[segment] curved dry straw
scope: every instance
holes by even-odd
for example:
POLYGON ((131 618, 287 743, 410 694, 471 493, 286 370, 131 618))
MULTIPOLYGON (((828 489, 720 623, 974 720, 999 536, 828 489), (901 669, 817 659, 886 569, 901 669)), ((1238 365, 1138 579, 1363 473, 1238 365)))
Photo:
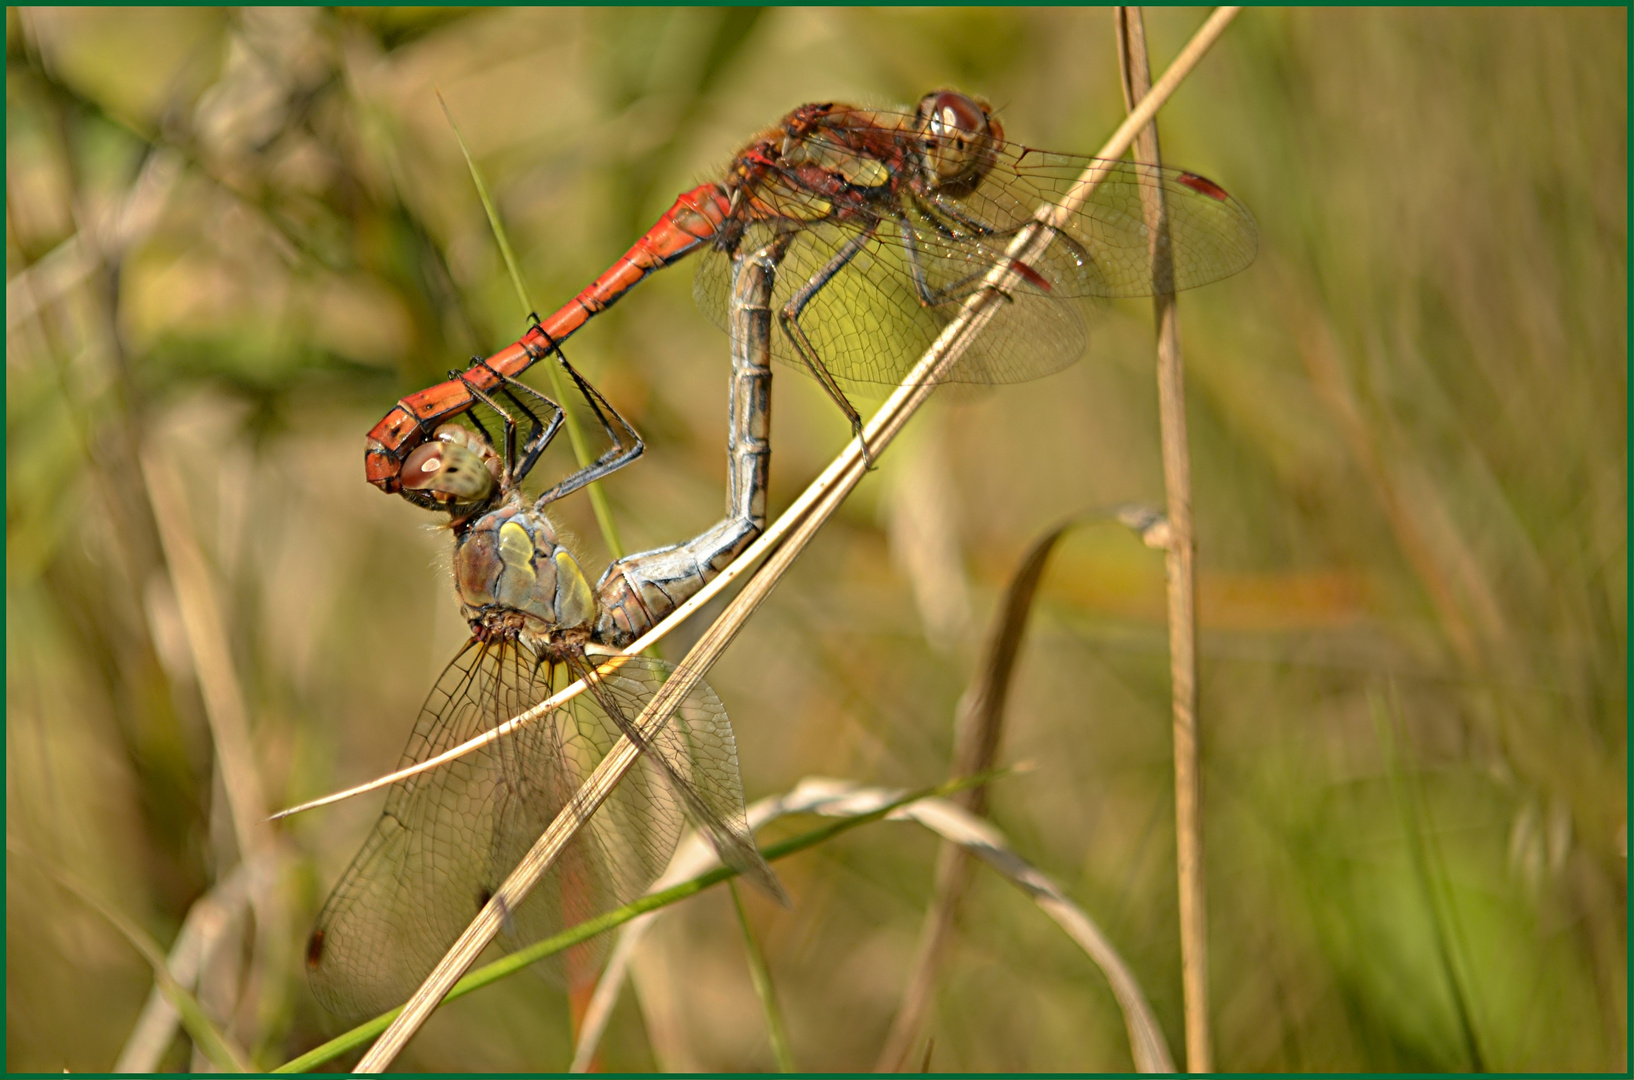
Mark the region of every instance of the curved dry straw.
MULTIPOLYGON (((961 697, 955 713, 952 775, 982 775, 996 768, 1010 684, 1044 570, 1059 540, 1073 528, 1116 522, 1134 531, 1148 547, 1166 548, 1170 530, 1161 514, 1141 504, 1129 504, 1074 516, 1049 529, 1033 543, 1010 579, 988 632, 976 675, 961 697)), ((875 1064, 874 1072, 903 1072, 919 1043, 931 1006, 936 980, 954 939, 957 912, 970 881, 972 849, 949 840, 938 853, 932 898, 922 922, 920 935, 900 1005, 875 1064)), ((963 811, 978 819, 987 813, 987 786, 979 783, 950 796, 963 811)), ((1137 1068, 1143 1071, 1172 1071, 1172 1063, 1160 1068, 1151 1054, 1143 1061, 1139 1041, 1131 1030, 1137 1068)), ((1170 1061, 1165 1047, 1161 1061, 1170 1061)))
MULTIPOLYGON (((932 392, 944 373, 957 363, 1004 300, 1004 289, 1021 276, 1015 267, 1032 263, 1052 240, 1052 232, 1089 198, 1106 174, 1092 166, 1058 205, 1041 207, 1036 226, 1022 230, 1009 247, 1006 261, 993 269, 981 290, 973 294, 857 439, 853 439, 778 521, 737 562, 743 568, 764 554, 767 558, 719 618, 710 626, 633 723, 643 736, 651 737, 718 658, 766 596, 866 472, 864 457, 877 458, 932 392)), ((402 1012, 357 1065, 357 1072, 383 1071, 500 929, 508 911, 514 910, 635 761, 639 752, 631 741, 620 739, 405 1005, 402 1012)), ((1237 8, 1217 8, 1162 77, 1095 155, 1103 159, 1119 158, 1229 24, 1237 8)), ((630 648, 645 647, 656 639, 657 630, 630 648)), ((666 622, 673 625, 686 613, 685 606, 666 622)), ((693 599, 698 604, 710 593, 706 590, 693 599)))
MULTIPOLYGON (((808 777, 785 795, 764 799, 748 809, 753 829, 780 817, 797 814, 844 817, 872 814, 892 806, 884 819, 915 822, 962 850, 987 862, 994 870, 1033 899, 1104 973, 1122 1011, 1135 1067, 1142 1073, 1174 1072, 1173 1060, 1156 1017, 1134 973, 1092 918, 1070 900, 1061 886, 1017 854, 993 825, 952 800, 972 789, 908 801, 900 790, 869 787, 845 781, 808 777)), ((637 946, 664 908, 640 915, 622 931, 585 1017, 571 1071, 585 1072, 602 1036, 637 946)), ((697 876, 719 862, 716 854, 696 834, 676 856, 663 878, 652 887, 654 892, 697 876)))

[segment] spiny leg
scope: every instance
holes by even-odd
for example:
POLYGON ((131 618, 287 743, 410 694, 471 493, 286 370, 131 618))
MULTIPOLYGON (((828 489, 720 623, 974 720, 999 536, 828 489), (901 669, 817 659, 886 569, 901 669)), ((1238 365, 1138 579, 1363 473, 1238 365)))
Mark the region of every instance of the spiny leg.
MULTIPOLYGON (((480 419, 474 408, 469 408, 464 414, 466 418, 491 448, 496 446, 494 439, 480 419)), ((463 372, 457 369, 449 369, 447 373, 451 381, 459 381, 469 394, 474 391, 471 384, 466 378, 463 372)), ((472 367, 485 363, 480 356, 472 355, 472 367)))
MULTIPOLYGON (((475 398, 492 409, 499 417, 504 427, 503 454, 506 474, 512 484, 520 484, 544 449, 551 442, 564 420, 563 410, 558 404, 533 389, 478 360, 477 365, 488 369, 495 377, 500 391, 528 421, 529 432, 518 447, 516 437, 516 421, 508 410, 474 383, 464 372, 455 375, 475 398), (547 422, 541 421, 538 415, 528 404, 525 398, 530 398, 548 408, 552 418, 547 422)), ((473 412, 468 417, 492 446, 492 439, 473 412)))
POLYGON ((514 378, 496 372, 500 377, 504 393, 532 422, 529 438, 519 447, 517 460, 512 466, 515 482, 519 484, 527 476, 542 453, 553 440, 565 420, 565 412, 561 406, 538 391, 514 378), (549 422, 542 425, 525 399, 547 406, 552 415, 549 422))
POLYGON ((528 343, 530 355, 538 351, 537 361, 546 351, 553 354, 595 416, 612 445, 594 461, 580 468, 540 495, 533 505, 538 510, 590 483, 609 475, 640 457, 645 449, 643 441, 633 427, 600 393, 569 364, 559 346, 553 343, 547 351, 528 343))
MULTIPOLYGON (((861 417, 822 360, 817 350, 799 323, 799 318, 809 304, 871 240, 879 226, 877 219, 873 224, 847 241, 829 261, 789 299, 779 314, 780 325, 802 361, 848 418, 854 436, 860 437, 863 430, 861 417)), ((867 445, 863 443, 865 463, 869 465, 867 445)))
MULTIPOLYGON (((926 308, 934 308, 952 299, 958 299, 969 293, 971 282, 978 282, 986 276, 988 268, 984 266, 948 286, 938 289, 931 286, 926 272, 917 232, 904 213, 899 213, 898 220, 905 261, 920 305, 926 308)), ((956 235, 916 197, 913 203, 922 216, 947 242, 956 239, 956 235)))
MULTIPOLYGON (((946 286, 934 288, 930 285, 916 231, 903 211, 898 218, 901 229, 901 239, 906 261, 919 303, 925 308, 935 308, 952 301, 961 301, 977 290, 985 280, 991 268, 991 264, 979 263, 976 269, 946 286)), ((938 201, 934 206, 928 205, 916 195, 910 195, 914 207, 920 215, 945 241, 952 243, 962 238, 937 215, 942 213, 967 226, 978 236, 994 236, 994 231, 963 215, 956 214, 938 201)))
POLYGON ((611 565, 597 584, 598 615, 594 640, 613 647, 626 646, 686 601, 740 555, 765 528, 770 449, 769 439, 771 300, 776 271, 788 244, 785 236, 758 250, 733 255, 733 288, 731 308, 732 374, 729 404, 727 516, 711 528, 684 543, 627 556, 611 565))

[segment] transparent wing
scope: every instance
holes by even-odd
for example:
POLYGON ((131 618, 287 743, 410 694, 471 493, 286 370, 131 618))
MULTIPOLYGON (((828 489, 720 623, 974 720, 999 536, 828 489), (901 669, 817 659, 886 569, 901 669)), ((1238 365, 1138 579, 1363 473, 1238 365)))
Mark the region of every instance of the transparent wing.
MULTIPOLYGON (((1161 190, 1168 220, 1176 291, 1197 287, 1238 273, 1252 263, 1257 251, 1257 224, 1248 209, 1216 183, 1191 172, 1121 159, 1105 159, 1041 150, 1016 143, 994 142, 988 149, 987 169, 977 184, 939 189, 912 173, 917 136, 912 112, 856 110, 841 121, 810 134, 802 159, 855 161, 854 145, 872 145, 888 156, 881 167, 900 171, 899 187, 944 210, 968 236, 986 230, 1007 241, 1045 205, 1059 205, 1089 172, 1100 176, 1100 186, 1069 217, 1061 232, 1067 247, 1087 251, 1091 262, 1076 272, 1067 272, 1081 253, 1070 251, 1038 268, 1055 296, 1125 297, 1151 295, 1156 289, 1151 268, 1152 243, 1145 207, 1152 194, 1161 190)), ((767 205, 787 217, 821 217, 826 204, 801 183, 798 174, 773 174, 768 181, 767 205)), ((1006 245, 971 244, 971 255, 990 264, 1006 245)), ((894 207, 880 207, 880 216, 893 216, 894 207)))
MULTIPOLYGON (((308 948, 309 977, 316 997, 331 1011, 347 1017, 371 1016, 401 1003, 423 979, 611 746, 618 733, 595 700, 583 695, 503 740, 390 788, 383 814, 321 911, 308 948)), ((683 823, 680 806, 661 773, 645 761, 637 764, 509 920, 506 946, 529 943, 636 897, 663 871, 683 823)), ((514 642, 472 642, 448 666, 425 702, 403 758, 404 766, 424 760, 487 730, 545 699, 566 675, 514 642)))
POLYGON ((633 721, 675 670, 662 660, 630 656, 611 674, 591 675, 588 662, 571 662, 586 677, 603 712, 657 763, 694 824, 709 837, 724 863, 783 903, 788 903, 786 894, 758 848, 749 829, 734 736, 723 705, 707 683, 696 684, 663 728, 649 740, 641 739, 633 721))
MULTIPOLYGON (((930 230, 907 229, 898 221, 884 221, 842 268, 834 270, 835 261, 858 234, 848 225, 821 223, 805 227, 794 236, 776 273, 771 331, 771 355, 786 364, 808 371, 791 335, 777 314, 810 293, 796 321, 822 363, 847 391, 900 383, 984 275, 975 244, 955 245, 930 230), (902 239, 911 232, 912 248, 902 239)), ((1083 352, 1086 332, 1081 304, 1060 303, 1032 281, 1022 280, 974 346, 943 381, 959 383, 1008 383, 1040 377, 1072 364, 1083 352)), ((693 292, 700 307, 722 330, 728 330, 732 263, 726 254, 710 249, 700 260, 693 292)), ((745 245, 768 242, 774 226, 760 223, 746 230, 745 245)))
MULTIPOLYGON (((948 382, 1009 383, 1047 375, 1076 360, 1085 345, 1084 311, 1063 300, 1143 296, 1157 292, 1154 232, 1147 227, 1147 204, 1161 193, 1168 224, 1167 249, 1174 290, 1196 287, 1236 273, 1251 263, 1257 250, 1257 226, 1244 206, 1211 181, 1187 172, 1138 163, 1050 153, 1012 144, 995 144, 980 183, 941 189, 913 173, 911 116, 859 111, 855 122, 886 126, 899 152, 879 167, 899 169, 894 195, 834 215, 826 193, 807 188, 802 174, 769 172, 756 189, 756 208, 765 220, 745 231, 744 243, 758 245, 781 231, 794 235, 777 275, 773 310, 804 306, 796 321, 822 363, 845 384, 897 383, 995 266, 1012 266, 1008 248, 1042 205, 1060 205, 1087 171, 1101 176, 1100 184, 1055 233, 1042 255, 1029 264, 975 349, 945 378, 948 382)), ((701 308, 726 329, 732 267, 728 255, 712 250, 700 262, 694 291, 701 308)), ((808 156, 820 160, 847 160, 846 131, 810 136, 820 146, 808 156)), ((792 336, 774 319, 772 351, 778 359, 805 367, 792 336)))
POLYGON ((1212 181, 1192 173, 1133 161, 1101 159, 1041 151, 1014 144, 996 146, 992 168, 979 184, 964 194, 933 193, 928 201, 989 227, 1006 240, 1027 223, 1043 204, 1060 205, 1087 172, 1103 178, 1085 203, 1070 214, 1055 244, 1067 249, 1047 267, 1038 267, 1056 296, 1136 297, 1156 293, 1152 267, 1153 235, 1147 224, 1146 202, 1160 191, 1166 214, 1176 291, 1199 287, 1238 273, 1252 263, 1257 252, 1257 224, 1248 209, 1212 181), (1068 269, 1082 256, 1088 256, 1084 266, 1068 269))

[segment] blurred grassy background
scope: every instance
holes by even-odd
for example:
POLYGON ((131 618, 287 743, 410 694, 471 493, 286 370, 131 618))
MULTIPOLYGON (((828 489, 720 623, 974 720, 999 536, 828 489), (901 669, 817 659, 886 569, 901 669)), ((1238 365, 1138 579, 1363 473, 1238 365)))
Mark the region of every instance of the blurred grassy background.
MULTIPOLYGON (((131 1032, 152 975, 123 937, 45 871, 58 866, 168 947, 190 906, 239 861, 162 524, 201 546, 211 568, 267 802, 286 806, 393 764, 424 693, 464 636, 431 517, 362 483, 361 437, 397 397, 518 336, 522 317, 434 89, 441 88, 491 183, 538 303, 560 304, 750 134, 806 99, 906 103, 943 84, 988 96, 1014 139, 1090 153, 1122 116, 1109 12, 1068 10, 7 10, 7 1068, 106 1070, 131 1032), (142 460, 175 473, 183 497, 157 505, 142 460)), ((1259 215, 1262 253, 1249 273, 1183 298, 1201 572, 1203 746, 1216 1063, 1225 1070, 1626 1069, 1627 18, 1624 10, 1247 11, 1161 117, 1165 161, 1213 176, 1259 215)), ((918 786, 945 775, 952 711, 995 597, 1029 540, 1064 514, 1130 499, 1162 505, 1148 304, 1109 309, 1084 362, 1051 380, 936 405, 917 420, 710 676, 732 711, 751 799, 811 773, 918 786)), ((1108 526, 1075 535, 1052 564, 1019 673, 1004 756, 1042 764, 994 791, 994 820, 1103 924, 1147 990, 1178 1056, 1181 1030, 1161 558, 1108 526)), ((878 825, 780 865, 794 909, 748 899, 804 1070, 867 1068, 891 1019, 928 894, 935 843, 907 825, 878 825)), ((722 498, 726 341, 691 307, 689 267, 658 276, 573 341, 571 355, 648 438, 648 456, 607 485, 628 548, 680 539, 716 520, 722 498)), ((1020 893, 980 872, 932 1020, 933 1070, 1126 1069, 1128 1042, 1104 978, 1020 893)), ((602 1056, 606 1068, 758 1069, 772 1063, 727 897, 716 891, 686 905, 656 938, 640 1012, 627 992, 602 1056)), ((278 919, 212 962, 213 1000, 261 1064, 275 1064, 335 1030, 307 993, 299 952, 312 915, 379 809, 365 800, 289 822, 278 919)), ((561 991, 523 977, 441 1011, 400 1062, 410 1068, 561 1069, 569 1057, 561 991)), ((773 512, 811 478, 846 435, 840 418, 810 380, 783 374, 775 391, 773 512)), ((1149 13, 1154 67, 1161 70, 1203 15, 1169 8, 1149 13)), ((582 495, 560 508, 588 568, 607 558, 582 495)), ((189 1044, 177 1037, 160 1064, 186 1067, 189 1044)))

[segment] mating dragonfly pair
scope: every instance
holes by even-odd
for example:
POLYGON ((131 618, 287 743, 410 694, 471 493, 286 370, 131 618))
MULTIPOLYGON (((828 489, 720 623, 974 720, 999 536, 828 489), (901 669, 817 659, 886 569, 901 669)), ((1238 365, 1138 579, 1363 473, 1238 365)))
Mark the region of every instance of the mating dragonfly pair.
POLYGON ((750 545, 766 525, 771 357, 810 373, 860 432, 862 419, 848 396, 866 384, 896 384, 963 303, 1003 271, 1012 283, 981 341, 942 380, 998 384, 1040 377, 1075 361, 1085 347, 1085 322, 1076 299, 1142 296, 1205 285, 1247 267, 1257 250, 1253 216, 1218 185, 1192 172, 1046 152, 1009 142, 985 102, 946 89, 926 95, 912 112, 873 111, 831 103, 803 105, 755 138, 733 158, 724 179, 689 190, 601 277, 513 344, 439 385, 402 399, 370 433, 364 463, 371 484, 452 517, 456 589, 473 637, 441 676, 421 712, 403 762, 417 764, 529 710, 573 678, 586 680, 588 692, 476 752, 394 784, 379 823, 326 903, 308 945, 308 968, 317 997, 334 1012, 363 1016, 397 1005, 424 977, 620 734, 634 736, 643 758, 509 922, 514 943, 526 943, 636 897, 663 870, 686 817, 706 833, 726 863, 780 898, 783 892, 749 835, 732 731, 718 697, 701 682, 656 737, 643 741, 630 725, 670 670, 651 658, 596 659, 629 644, 699 590, 750 545), (727 517, 690 541, 616 560, 593 588, 545 516, 548 504, 638 458, 644 447, 631 425, 565 361, 563 341, 651 273, 701 249, 694 297, 731 339, 727 517), (562 408, 517 380, 530 365, 545 359, 560 364, 612 443, 603 455, 530 501, 520 486, 562 423, 562 408), (1041 255, 1022 264, 1009 254, 1013 240, 1092 169, 1102 176, 1091 197, 1051 232, 1041 255), (500 417, 498 441, 477 420, 478 404, 500 417), (1149 228, 1152 198, 1161 192, 1167 228, 1149 228))

